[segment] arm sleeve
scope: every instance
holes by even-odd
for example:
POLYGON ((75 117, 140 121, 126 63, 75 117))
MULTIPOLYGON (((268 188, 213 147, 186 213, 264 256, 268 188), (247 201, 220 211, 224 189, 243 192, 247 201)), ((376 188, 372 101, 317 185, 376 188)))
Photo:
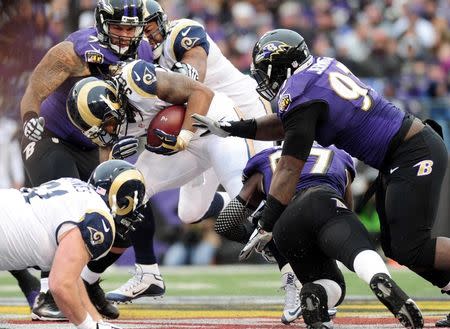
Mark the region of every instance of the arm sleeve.
POLYGON ((232 241, 235 241, 243 244, 247 243, 248 239, 252 232, 254 227, 247 219, 255 210, 248 205, 245 205, 242 199, 238 195, 223 209, 216 221, 215 228, 216 233, 232 241))
POLYGON ((327 107, 326 103, 316 101, 311 103, 303 104, 291 110, 283 118, 283 127, 285 132, 285 136, 282 154, 284 156, 289 155, 301 160, 306 161, 309 155, 311 147, 315 138, 316 126, 319 120, 324 117, 327 111, 327 107))

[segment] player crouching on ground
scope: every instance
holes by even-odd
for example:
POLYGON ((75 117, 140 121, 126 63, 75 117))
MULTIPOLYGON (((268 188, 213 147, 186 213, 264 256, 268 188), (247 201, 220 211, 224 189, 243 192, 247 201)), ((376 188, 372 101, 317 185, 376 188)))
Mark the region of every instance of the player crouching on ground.
POLYGON ((58 306, 68 319, 80 329, 119 328, 103 321, 101 316, 90 301, 80 276, 83 267, 92 259, 99 259, 109 252, 117 238, 123 238, 141 219, 135 210, 142 205, 145 191, 143 176, 133 165, 121 160, 112 160, 99 165, 94 171, 87 183, 75 178, 63 178, 45 183, 37 187, 19 190, 0 189, 0 230, 2 238, 0 242, 0 270, 17 270, 34 267, 47 271, 51 270, 49 280, 49 288, 58 306))

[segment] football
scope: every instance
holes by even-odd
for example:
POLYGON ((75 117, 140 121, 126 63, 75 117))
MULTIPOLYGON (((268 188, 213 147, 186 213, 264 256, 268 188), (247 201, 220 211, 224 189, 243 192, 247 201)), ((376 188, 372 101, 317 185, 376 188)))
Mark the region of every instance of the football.
POLYGON ((184 119, 186 108, 184 105, 172 105, 161 110, 152 120, 149 125, 147 132, 147 144, 154 147, 160 146, 162 142, 159 137, 155 134, 154 130, 159 129, 169 134, 173 135, 178 136, 182 126, 184 119))

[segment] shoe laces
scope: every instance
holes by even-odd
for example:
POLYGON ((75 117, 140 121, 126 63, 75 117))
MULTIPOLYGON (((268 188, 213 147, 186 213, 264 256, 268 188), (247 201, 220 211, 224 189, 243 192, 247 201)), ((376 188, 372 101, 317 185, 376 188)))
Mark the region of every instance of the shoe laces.
POLYGON ((285 293, 285 309, 293 309, 299 306, 300 304, 299 291, 296 286, 295 283, 295 275, 288 272, 287 277, 286 283, 282 288, 284 289, 285 293))
POLYGON ((140 284, 141 284, 143 280, 144 272, 136 267, 135 271, 129 271, 130 274, 132 274, 132 277, 123 285, 121 289, 125 291, 128 291, 135 288, 136 287, 140 284))

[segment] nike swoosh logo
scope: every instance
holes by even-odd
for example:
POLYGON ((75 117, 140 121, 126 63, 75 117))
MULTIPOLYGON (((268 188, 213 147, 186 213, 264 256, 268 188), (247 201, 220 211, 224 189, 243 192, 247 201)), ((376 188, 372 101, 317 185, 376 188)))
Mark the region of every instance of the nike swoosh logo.
POLYGON ((137 82, 141 81, 141 79, 139 75, 138 76, 137 72, 133 71, 134 76, 135 74, 135 79, 137 82))
POLYGON ((400 168, 398 167, 394 167, 396 168, 390 169, 390 174, 391 174, 397 170, 398 169, 400 168))
POLYGON ((190 26, 188 29, 182 32, 181 33, 181 34, 183 37, 187 35, 191 28, 190 26))
POLYGON ((300 306, 299 306, 293 311, 288 311, 289 315, 293 316, 296 315, 300 308, 300 306))
POLYGON ((103 220, 102 221, 103 228, 105 232, 106 233, 110 231, 110 228, 108 228, 103 220))
POLYGON ((144 288, 137 290, 133 290, 132 293, 134 295, 138 295, 148 289, 150 287, 144 287, 144 288))

